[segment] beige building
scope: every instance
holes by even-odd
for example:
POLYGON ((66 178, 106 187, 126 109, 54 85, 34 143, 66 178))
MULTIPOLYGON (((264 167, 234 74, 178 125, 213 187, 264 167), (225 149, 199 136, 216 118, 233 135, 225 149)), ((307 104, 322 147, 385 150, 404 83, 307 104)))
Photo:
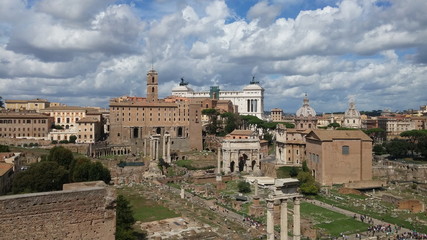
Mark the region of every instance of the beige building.
POLYGON ((286 129, 283 125, 279 124, 276 129, 275 133, 276 145, 276 164, 280 165, 301 166, 301 165, 305 158, 305 137, 310 130, 306 130, 286 129))
POLYGON ((307 164, 317 182, 323 185, 327 185, 340 184, 352 182, 372 180, 372 139, 359 130, 312 130, 306 137, 306 152, 307 164))
POLYGON ((28 100, 5 100, 5 107, 7 110, 30 111, 37 111, 37 112, 42 109, 44 109, 50 106, 50 101, 49 103, 47 99, 42 99, 36 98, 38 99, 28 100))
POLYGON ((251 130, 235 130, 229 134, 225 136, 221 144, 221 148, 218 152, 218 158, 220 161, 221 171, 225 173, 242 172, 251 172, 258 171, 260 167, 260 159, 263 157, 260 151, 261 147, 259 138, 256 132, 251 130))
POLYGON ((282 122, 283 120, 283 110, 279 108, 272 108, 270 114, 270 118, 272 122, 282 122))
POLYGON ((76 143, 94 143, 100 139, 101 139, 103 131, 103 125, 101 121, 97 118, 93 117, 86 117, 77 121, 77 138, 76 143))
POLYGON ((123 97, 115 98, 110 100, 110 132, 108 141, 114 145, 125 145, 132 146, 132 152, 137 153, 142 152, 145 154, 151 155, 152 159, 158 159, 159 156, 171 160, 169 154, 171 150, 183 151, 194 150, 202 150, 202 144, 201 104, 201 100, 174 96, 163 99, 158 99, 158 73, 154 70, 150 70, 147 74, 147 98, 135 97, 123 97))
POLYGON ((53 122, 52 118, 46 115, 32 112, 0 112, 0 137, 7 138, 20 138, 41 139, 46 140, 48 137, 48 133, 53 122))
POLYGON ((378 120, 378 127, 384 129, 386 132, 386 136, 387 140, 390 140, 396 138, 400 138, 400 134, 405 131, 408 131, 416 129, 416 122, 414 121, 410 118, 408 117, 398 116, 396 117, 379 117, 378 120))

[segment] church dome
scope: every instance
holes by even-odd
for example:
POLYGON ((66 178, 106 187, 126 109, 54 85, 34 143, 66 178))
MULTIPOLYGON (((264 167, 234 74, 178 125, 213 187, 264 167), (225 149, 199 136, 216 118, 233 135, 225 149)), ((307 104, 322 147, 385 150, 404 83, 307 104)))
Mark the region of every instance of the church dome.
POLYGON ((315 111, 309 104, 309 100, 306 95, 303 101, 303 106, 297 110, 296 115, 298 117, 314 117, 316 116, 316 112, 315 111))
POLYGON ((347 118, 360 118, 360 113, 355 107, 355 106, 354 102, 350 102, 349 107, 346 111, 344 117, 347 118))

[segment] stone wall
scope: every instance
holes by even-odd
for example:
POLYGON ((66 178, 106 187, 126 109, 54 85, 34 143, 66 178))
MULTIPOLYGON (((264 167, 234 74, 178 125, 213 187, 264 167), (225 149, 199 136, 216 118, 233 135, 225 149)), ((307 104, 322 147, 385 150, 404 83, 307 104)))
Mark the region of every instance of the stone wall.
POLYGON ((373 177, 377 179, 381 179, 389 181, 411 181, 421 183, 427 183, 427 164, 409 164, 401 163, 393 161, 381 161, 380 163, 373 167, 373 177))
POLYGON ((0 197, 0 239, 102 239, 111 240, 115 239, 115 195, 114 190, 102 185, 98 182, 92 182, 94 186, 83 185, 72 187, 63 187, 71 190, 37 193, 14 195, 0 197))

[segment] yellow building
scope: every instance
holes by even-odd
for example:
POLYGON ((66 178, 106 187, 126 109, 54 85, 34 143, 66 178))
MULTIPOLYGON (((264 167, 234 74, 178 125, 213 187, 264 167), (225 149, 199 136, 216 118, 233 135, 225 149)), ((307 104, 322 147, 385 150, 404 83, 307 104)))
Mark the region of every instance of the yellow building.
POLYGON ((24 138, 39 139, 48 140, 48 133, 53 122, 52 118, 46 115, 38 113, 24 112, 0 112, 0 137, 7 138, 24 138))

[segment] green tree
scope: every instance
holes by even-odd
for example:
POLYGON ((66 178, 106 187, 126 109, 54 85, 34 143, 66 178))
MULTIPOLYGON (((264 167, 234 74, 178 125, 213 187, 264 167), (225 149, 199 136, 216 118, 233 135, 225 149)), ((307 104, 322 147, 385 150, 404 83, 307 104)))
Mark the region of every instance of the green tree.
POLYGON ((68 169, 70 168, 70 165, 74 159, 73 153, 71 152, 72 151, 61 146, 56 146, 51 149, 47 158, 48 161, 54 161, 68 169))
POLYGON ((3 108, 4 106, 3 99, 0 95, 0 108, 3 108))
POLYGON ((250 185, 248 182, 243 181, 239 181, 237 187, 238 187, 238 191, 241 193, 247 193, 251 192, 250 185))
POLYGON ((116 212, 116 240, 136 240, 132 227, 135 222, 135 220, 133 216, 132 208, 128 200, 122 195, 118 195, 117 199, 116 212))
POLYGON ((409 131, 405 131, 400 134, 401 137, 405 137, 408 141, 409 142, 408 146, 410 151, 411 151, 411 156, 414 157, 414 152, 416 151, 417 147, 417 143, 418 143, 420 138, 425 137, 427 136, 427 130, 411 130, 409 131))
POLYGON ((331 123, 326 127, 331 128, 335 129, 340 127, 340 124, 335 122, 334 122, 332 123, 331 123))
POLYGON ((216 134, 218 130, 218 118, 219 112, 215 109, 203 109, 202 112, 202 114, 207 115, 209 119, 209 122, 207 126, 206 127, 206 132, 209 134, 216 134))
POLYGON ((221 114, 221 119, 222 117, 225 121, 225 125, 224 130, 226 134, 230 133, 240 126, 241 124, 241 120, 240 115, 233 113, 226 112, 226 113, 221 114))
POLYGON ((297 167, 291 167, 289 173, 290 177, 291 177, 293 178, 298 176, 299 170, 297 167))
POLYGON ((409 143, 406 141, 402 139, 393 139, 387 143, 385 147, 388 154, 390 154, 392 157, 397 158, 404 157, 408 155, 409 147, 409 143))
POLYGON ((385 130, 381 128, 371 128, 373 129, 364 130, 365 134, 372 138, 375 143, 379 142, 379 140, 385 138, 385 130))
POLYGON ((69 139, 69 143, 76 143, 77 137, 78 136, 72 135, 71 135, 69 139))
POLYGON ((319 193, 320 188, 317 183, 316 183, 314 178, 309 172, 301 171, 300 173, 299 171, 297 178, 300 182, 301 183, 300 188, 301 193, 305 194, 306 195, 315 195, 319 193))
POLYGON ((381 155, 385 153, 386 153, 385 148, 384 149, 383 145, 379 144, 377 144, 373 146, 373 151, 375 154, 376 155, 381 155))
POLYGON ((72 165, 70 168, 71 174, 71 180, 74 182, 91 181, 95 181, 102 180, 108 185, 111 179, 110 171, 99 162, 93 162, 89 159, 85 158, 80 158, 73 161, 72 165))
POLYGON ((0 145, 0 152, 10 152, 9 146, 5 145, 0 145))
POLYGON ((28 170, 17 173, 13 181, 12 189, 13 193, 32 192, 54 191, 62 189, 62 185, 69 182, 68 171, 62 166, 61 166, 56 162, 46 161, 32 164, 28 170))

